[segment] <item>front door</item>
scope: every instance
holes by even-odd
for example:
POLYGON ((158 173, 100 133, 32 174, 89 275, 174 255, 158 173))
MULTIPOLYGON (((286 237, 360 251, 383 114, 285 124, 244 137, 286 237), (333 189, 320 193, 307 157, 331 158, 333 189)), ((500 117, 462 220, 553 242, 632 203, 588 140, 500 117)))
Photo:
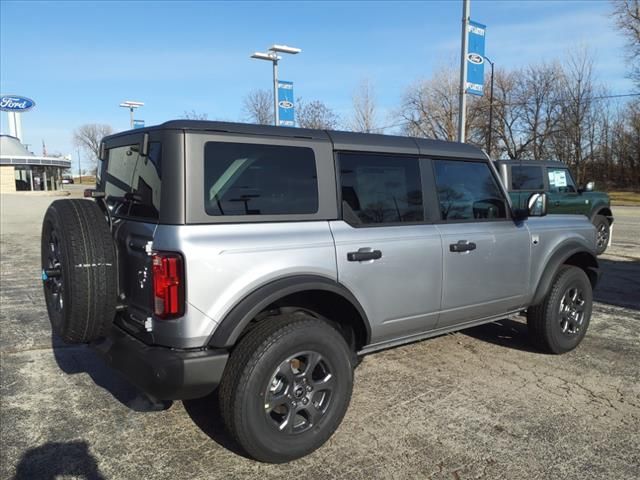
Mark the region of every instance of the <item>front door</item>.
POLYGON ((441 299, 442 251, 440 235, 435 225, 426 222, 421 183, 420 161, 416 158, 365 153, 346 153, 339 155, 338 163, 340 175, 342 219, 330 223, 335 245, 339 281, 357 297, 366 313, 372 328, 372 344, 392 338, 407 336, 435 328, 441 299))
POLYGON ((583 214, 588 215, 590 208, 589 199, 578 193, 576 185, 569 170, 563 167, 548 167, 547 172, 549 185, 548 212, 554 214, 583 214))
POLYGON ((517 224, 509 218, 509 208, 504 194, 498 185, 498 180, 486 162, 478 161, 465 161, 433 160, 434 169, 441 219, 438 229, 441 233, 443 245, 443 289, 441 310, 438 328, 451 326, 513 310, 522 306, 527 291, 530 253, 529 232, 524 222, 517 224))

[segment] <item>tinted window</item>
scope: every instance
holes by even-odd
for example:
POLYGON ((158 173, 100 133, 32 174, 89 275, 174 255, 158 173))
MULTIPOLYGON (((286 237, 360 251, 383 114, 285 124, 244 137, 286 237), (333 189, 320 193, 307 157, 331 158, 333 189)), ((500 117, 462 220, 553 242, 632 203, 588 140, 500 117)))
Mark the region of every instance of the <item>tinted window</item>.
POLYGON ((104 180, 106 200, 115 215, 157 220, 159 215, 161 184, 161 144, 157 142, 149 142, 149 154, 145 158, 139 154, 139 145, 133 145, 113 148, 108 150, 106 175, 104 180))
POLYGON ((491 219, 506 218, 506 203, 503 195, 487 163, 457 161, 435 160, 435 175, 442 220, 454 220, 491 219))
POLYGON ((366 154, 341 154, 339 158, 342 199, 343 216, 346 221, 353 224, 375 224, 413 222, 424 220, 420 174, 418 159, 413 158, 366 154))
POLYGON ((514 190, 544 190, 543 171, 541 166, 511 166, 512 188, 514 190))
POLYGON ((302 147, 232 143, 209 142, 205 144, 204 173, 205 211, 210 215, 263 215, 312 214, 318 212, 318 195, 317 176, 313 149, 302 147))
POLYGON ((576 192, 575 184, 568 169, 564 168, 548 168, 549 186, 549 190, 552 192, 569 193, 576 192))

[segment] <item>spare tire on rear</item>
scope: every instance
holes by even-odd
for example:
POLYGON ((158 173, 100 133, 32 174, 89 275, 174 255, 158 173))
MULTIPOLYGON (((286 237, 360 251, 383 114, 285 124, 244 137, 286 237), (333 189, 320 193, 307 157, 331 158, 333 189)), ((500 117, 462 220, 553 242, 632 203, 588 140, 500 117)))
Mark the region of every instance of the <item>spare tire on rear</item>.
POLYGON ((115 247, 105 215, 95 201, 79 199, 63 199, 54 201, 47 210, 43 222, 41 242, 42 277, 47 308, 53 331, 68 343, 87 343, 105 336, 111 327, 116 312, 117 288, 115 247))

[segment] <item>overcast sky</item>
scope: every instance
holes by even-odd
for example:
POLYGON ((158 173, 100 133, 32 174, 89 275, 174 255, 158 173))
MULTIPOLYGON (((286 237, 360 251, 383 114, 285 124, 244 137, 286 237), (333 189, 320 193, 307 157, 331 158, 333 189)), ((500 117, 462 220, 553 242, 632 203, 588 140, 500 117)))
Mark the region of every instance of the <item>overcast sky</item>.
MULTIPOLYGON (((74 128, 88 122, 110 123, 116 130, 128 129, 128 112, 117 106, 126 99, 146 102, 137 115, 149 125, 180 117, 187 109, 208 114, 209 119, 243 121, 242 98, 254 88, 271 88, 271 64, 249 58, 250 54, 278 42, 303 48, 301 55, 284 57, 280 65, 280 78, 294 81, 295 97, 323 100, 345 120, 349 118, 352 92, 365 77, 373 82, 382 111, 382 121, 394 122, 388 115, 396 108, 407 86, 445 64, 458 65, 462 1, 420 2, 166 2, 15 2, 3 0, 0 4, 0 76, 2 94, 20 94, 34 99, 37 108, 23 115, 24 141, 39 155, 43 139, 49 152, 72 153, 71 135, 74 128)), ((471 1, 471 18, 487 25, 486 53, 499 67, 514 68, 541 61, 561 60, 571 49, 588 48, 594 56, 596 77, 613 93, 633 92, 633 84, 625 77, 624 40, 614 27, 609 1, 471 1)), ((6 114, 1 114, 2 132, 6 134, 6 114)))

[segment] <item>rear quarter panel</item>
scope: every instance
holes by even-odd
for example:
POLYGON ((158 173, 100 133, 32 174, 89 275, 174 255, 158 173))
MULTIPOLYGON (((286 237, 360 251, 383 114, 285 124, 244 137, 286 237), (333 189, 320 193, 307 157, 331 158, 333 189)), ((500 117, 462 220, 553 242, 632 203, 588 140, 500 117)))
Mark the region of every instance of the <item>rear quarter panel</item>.
POLYGON ((155 250, 181 251, 185 260, 186 282, 186 317, 173 322, 158 320, 154 322, 154 330, 160 336, 188 338, 195 344, 204 344, 215 328, 236 303, 254 290, 275 280, 293 275, 318 275, 337 282, 336 258, 332 235, 327 221, 299 222, 171 226, 159 225, 152 245, 155 250))

